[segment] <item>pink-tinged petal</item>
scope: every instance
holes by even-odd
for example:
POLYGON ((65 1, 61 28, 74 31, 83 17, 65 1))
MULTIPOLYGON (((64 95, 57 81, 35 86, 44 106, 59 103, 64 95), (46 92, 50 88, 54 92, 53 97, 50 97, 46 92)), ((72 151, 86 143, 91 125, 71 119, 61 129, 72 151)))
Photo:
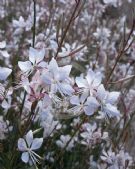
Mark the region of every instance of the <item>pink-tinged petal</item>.
POLYGON ((11 74, 12 70, 8 68, 2 67, 0 67, 0 80, 6 80, 9 75, 11 74))
POLYGON ((76 80, 76 85, 77 83, 78 87, 83 88, 81 87, 86 88, 88 87, 88 84, 86 80, 82 77, 76 77, 75 82, 76 80))
POLYGON ((18 64, 19 68, 24 72, 30 71, 32 69, 32 65, 30 61, 24 61, 26 62, 19 61, 18 64))
POLYGON ((70 99, 70 103, 74 105, 80 105, 80 103, 79 96, 72 96, 70 99))
POLYGON ((23 138, 19 138, 18 143, 18 149, 21 151, 26 151, 27 147, 25 140, 23 138))
POLYGON ((21 158, 24 163, 28 163, 29 159, 29 153, 28 152, 24 152, 24 154, 23 152, 21 158))
POLYGON ((43 138, 35 138, 33 141, 31 148, 31 150, 36 150, 40 148, 43 142, 43 138))
POLYGON ((33 141, 33 133, 31 129, 26 135, 26 141, 28 145, 28 147, 30 147, 33 141))

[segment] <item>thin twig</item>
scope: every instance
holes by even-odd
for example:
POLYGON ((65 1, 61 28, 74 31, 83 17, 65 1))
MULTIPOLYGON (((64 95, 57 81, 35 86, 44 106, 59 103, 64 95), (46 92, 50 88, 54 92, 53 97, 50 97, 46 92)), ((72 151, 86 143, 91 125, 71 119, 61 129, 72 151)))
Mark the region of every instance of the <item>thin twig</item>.
POLYGON ((135 25, 135 21, 133 21, 133 24, 127 39, 124 43, 121 51, 119 52, 117 57, 116 58, 115 64, 114 64, 113 68, 112 68, 110 73, 109 74, 107 78, 105 86, 106 85, 107 85, 110 80, 113 73, 118 63, 122 56, 125 52, 125 51, 128 47, 127 46, 132 34, 133 34, 134 29, 135 25))
MULTIPOLYGON (((35 43, 36 29, 36 0, 33 0, 34 10, 33 21, 32 34, 33 32, 32 46, 34 49, 35 43)), ((23 109, 26 98, 27 93, 25 90, 23 99, 22 104, 20 110, 20 116, 22 113, 23 109)))
POLYGON ((80 4, 80 0, 78 1, 77 1, 76 5, 70 19, 66 28, 61 39, 60 43, 58 44, 58 48, 56 53, 55 58, 56 59, 61 48, 63 44, 65 38, 70 27, 72 22, 74 19, 74 17, 78 8, 80 4))

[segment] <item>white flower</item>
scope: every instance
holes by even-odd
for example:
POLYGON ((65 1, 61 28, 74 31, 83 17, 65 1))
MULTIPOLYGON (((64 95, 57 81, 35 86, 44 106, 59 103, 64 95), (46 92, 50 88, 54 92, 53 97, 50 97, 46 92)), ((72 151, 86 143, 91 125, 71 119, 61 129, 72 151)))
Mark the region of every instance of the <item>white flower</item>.
POLYGON ((84 95, 85 94, 91 93, 89 94, 93 95, 94 92, 101 83, 101 78, 102 80, 101 74, 100 72, 94 73, 96 72, 93 72, 90 68, 87 74, 85 79, 82 77, 76 77, 76 84, 77 84, 79 88, 83 88, 84 95))
POLYGON ((111 148, 110 150, 107 151, 109 152, 103 151, 102 154, 101 159, 110 165, 115 165, 116 157, 115 152, 112 152, 111 148))
POLYGON ((51 89, 51 93, 56 93, 58 90, 63 96, 63 94, 70 95, 74 92, 74 91, 70 84, 70 80, 69 76, 72 66, 70 65, 65 66, 61 67, 58 67, 58 65, 55 59, 53 57, 48 66, 48 70, 44 72, 43 72, 41 77, 44 84, 49 85, 51 89))
POLYGON ((13 20, 13 27, 18 28, 25 28, 26 24, 23 17, 21 16, 20 15, 19 20, 13 20))
POLYGON ((85 123, 85 125, 84 123, 82 127, 83 129, 85 131, 80 134, 83 139, 84 140, 80 142, 85 145, 92 146, 94 143, 94 141, 92 137, 93 137, 93 134, 97 127, 96 123, 95 123, 92 125, 88 123, 85 123))
POLYGON ((110 149, 107 151, 107 152, 103 150, 102 154, 101 159, 105 162, 110 166, 109 169, 122 169, 126 168, 129 169, 129 168, 132 164, 132 157, 126 152, 123 151, 125 150, 120 150, 118 154, 117 154, 110 149))
POLYGON ((109 116, 110 117, 116 117, 114 116, 118 117, 120 116, 120 112, 119 111, 115 105, 117 101, 120 94, 119 92, 110 92, 106 91, 103 85, 100 85, 97 90, 97 97, 100 103, 101 107, 101 112, 105 113, 104 114, 109 116))
POLYGON ((51 113, 47 112, 47 109, 45 113, 45 111, 41 113, 41 120, 40 124, 44 129, 43 137, 45 138, 53 135, 55 131, 56 131, 61 128, 61 124, 56 120, 53 119, 53 115, 51 113))
POLYGON ((70 111, 71 111, 71 110, 76 112, 77 113, 84 111, 86 115, 93 115, 96 110, 98 109, 99 105, 98 101, 94 97, 90 96, 87 98, 83 96, 85 95, 82 95, 79 99, 79 96, 72 96, 70 100, 71 104, 76 105, 76 106, 68 110, 70 111))
POLYGON ((37 50, 31 47, 30 46, 29 55, 29 61, 26 61, 22 62, 24 61, 19 61, 18 64, 19 67, 23 72, 28 73, 32 71, 34 67, 45 67, 46 65, 45 61, 44 63, 43 60, 45 55, 45 51, 44 49, 40 50, 37 50))
POLYGON ((65 148, 65 146, 67 151, 71 151, 71 149, 74 147, 74 141, 75 141, 75 138, 73 138, 72 140, 70 140, 71 139, 71 136, 70 135, 62 135, 60 136, 60 140, 58 140, 56 141, 57 146, 61 147, 61 148, 65 148), (70 142, 69 142, 70 141, 70 142), (69 144, 68 143, 69 143, 69 144), (67 145, 68 144, 68 145, 67 145), (67 147, 66 146, 67 146, 67 147))
POLYGON ((109 38, 111 33, 109 29, 107 28, 97 28, 95 33, 92 34, 98 39, 102 41, 103 41, 109 38))
POLYGON ((39 164, 39 159, 41 159, 41 157, 32 150, 36 150, 40 148, 43 142, 43 138, 34 138, 33 140, 33 133, 31 129, 26 135, 25 139, 21 138, 19 138, 18 143, 18 149, 23 152, 21 158, 23 162, 27 163, 31 161, 32 161, 32 162, 34 165, 37 161, 39 164))
POLYGON ((88 123, 84 123, 86 124, 83 124, 82 128, 83 130, 84 131, 80 134, 83 139, 81 142, 83 144, 89 147, 91 147, 97 144, 101 143, 101 140, 107 140, 108 136, 108 133, 106 132, 101 133, 101 128, 98 128, 97 130, 97 126, 95 122, 93 125, 92 125, 88 123))

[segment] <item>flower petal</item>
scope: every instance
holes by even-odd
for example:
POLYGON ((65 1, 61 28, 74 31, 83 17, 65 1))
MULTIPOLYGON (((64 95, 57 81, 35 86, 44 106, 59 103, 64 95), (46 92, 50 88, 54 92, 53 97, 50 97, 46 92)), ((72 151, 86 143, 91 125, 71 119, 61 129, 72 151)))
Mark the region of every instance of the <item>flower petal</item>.
POLYGON ((33 133, 31 129, 26 135, 26 141, 29 147, 30 147, 33 141, 33 133))
POLYGON ((6 41, 2 41, 1 43, 0 41, 0 49, 4 49, 6 46, 6 41))
POLYGON ((104 101, 107 94, 107 91, 105 89, 103 85, 100 85, 97 90, 97 97, 102 103, 103 99, 104 101))
POLYGON ((70 103, 74 105, 80 105, 80 103, 79 96, 75 96, 75 95, 70 98, 70 103))
POLYGON ((107 102, 111 104, 115 104, 117 101, 120 94, 120 92, 111 92, 108 94, 107 101, 107 102))
POLYGON ((31 47, 30 46, 29 55, 29 59, 33 64, 41 62, 44 58, 45 54, 45 50, 43 49, 39 51, 31 47))
POLYGON ((35 138, 33 141, 31 148, 31 150, 36 150, 40 148, 43 142, 43 138, 35 138))
POLYGON ((0 80, 6 80, 9 75, 11 74, 12 70, 8 68, 2 67, 0 67, 0 80))
POLYGON ((49 64, 49 70, 54 73, 58 73, 59 67, 58 69, 58 65, 55 59, 53 57, 49 64))
POLYGON ((109 117, 119 117, 120 115, 120 113, 118 109, 116 109, 118 108, 114 106, 108 103, 107 105, 106 103, 106 107, 105 105, 103 109, 105 110, 102 112, 106 113, 109 117))
POLYGON ((78 86, 79 87, 87 88, 88 86, 88 84, 86 80, 82 77, 76 77, 76 80, 75 78, 76 83, 78 86))
POLYGON ((19 61, 18 64, 19 68, 24 72, 30 71, 32 69, 32 65, 30 61, 24 61, 26 62, 19 61))
POLYGON ((28 152, 24 152, 24 154, 23 152, 21 158, 23 162, 28 163, 29 159, 29 153, 28 152))
POLYGON ((98 101, 93 97, 88 97, 88 98, 85 104, 84 110, 86 115, 91 115, 98 109, 99 105, 98 101))
POLYGON ((58 90, 64 94, 71 96, 74 91, 74 90, 71 86, 70 84, 66 83, 59 83, 58 88, 58 90))
POLYGON ((25 140, 23 138, 19 138, 18 143, 18 149, 21 151, 26 151, 27 147, 25 140))
POLYGON ((59 68, 59 69, 61 76, 61 80, 64 79, 69 76, 72 66, 73 65, 67 65, 65 66, 59 68))

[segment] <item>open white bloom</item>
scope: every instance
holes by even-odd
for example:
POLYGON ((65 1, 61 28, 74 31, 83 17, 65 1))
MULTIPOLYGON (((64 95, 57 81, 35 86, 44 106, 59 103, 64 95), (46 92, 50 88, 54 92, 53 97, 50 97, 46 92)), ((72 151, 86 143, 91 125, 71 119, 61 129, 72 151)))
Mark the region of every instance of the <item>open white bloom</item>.
POLYGON ((60 136, 60 140, 58 140, 56 141, 57 146, 61 147, 61 148, 65 148, 65 146, 67 151, 71 151, 71 149, 74 147, 74 141, 75 141, 75 138, 73 138, 72 140, 70 140, 71 139, 71 136, 70 135, 62 135, 60 136), (69 142, 70 141, 70 142, 69 142), (69 144, 68 143, 69 143, 69 144), (67 144, 68 144, 68 145, 67 144))
POLYGON ((93 33, 93 34, 98 40, 103 41, 109 38, 111 33, 109 29, 104 27, 102 28, 98 28, 97 27, 96 32, 93 33))
POLYGON ((100 85, 98 88, 97 93, 97 97, 100 103, 101 107, 101 112, 102 112, 106 115, 110 117, 119 117, 120 115, 120 113, 116 106, 115 106, 120 94, 119 92, 110 92, 106 91, 103 85, 100 85))
POLYGON ((45 55, 45 51, 44 49, 40 50, 37 50, 31 47, 30 46, 29 55, 29 61, 26 61, 22 62, 24 61, 19 61, 18 64, 19 68, 23 71, 21 72, 27 73, 31 72, 33 69, 33 68, 37 66, 38 67, 45 67, 46 65, 45 61, 44 63, 43 60, 45 55))
POLYGON ((101 133, 101 129, 99 128, 97 131, 97 126, 95 122, 93 125, 92 125, 88 123, 84 123, 86 124, 83 124, 82 128, 84 131, 80 134, 83 139, 81 142, 83 144, 89 147, 91 147, 97 144, 101 143, 101 140, 106 140, 108 137, 108 133, 106 132, 101 133))
POLYGON ((80 134, 83 139, 81 142, 81 143, 85 145, 92 146, 94 144, 92 136, 97 127, 96 123, 95 123, 92 125, 88 123, 85 123, 85 125, 84 123, 82 127, 83 129, 85 131, 80 134))
POLYGON ((49 85, 51 89, 51 93, 55 93, 59 91, 63 96, 63 94, 67 95, 71 95, 74 91, 71 85, 70 84, 70 80, 69 76, 72 66, 73 65, 62 66, 64 67, 58 67, 58 65, 55 59, 53 57, 48 66, 48 70, 43 72, 41 77, 44 84, 49 85))
POLYGON ((89 69, 88 73, 87 74, 85 79, 82 77, 76 77, 76 83, 80 89, 81 88, 82 88, 84 93, 89 95, 90 92, 90 95, 93 95, 95 89, 97 89, 97 88, 101 83, 102 77, 100 72, 93 72, 93 70, 89 69))
POLYGON ((26 24, 24 19, 21 15, 19 18, 19 20, 13 20, 13 27, 18 28, 25 28, 26 24))
POLYGON ((83 110, 84 111, 86 115, 93 115, 96 110, 98 109, 99 105, 99 104, 95 97, 90 96, 87 98, 83 96, 85 95, 80 96, 82 97, 76 96, 72 96, 70 100, 71 104, 76 105, 76 106, 68 110, 72 111, 70 110, 74 111, 79 114, 80 111, 80 114, 83 110))
POLYGON ((32 161, 33 164, 36 164, 37 161, 39 164, 39 159, 41 159, 41 157, 33 151, 39 149, 41 146, 43 142, 43 138, 33 138, 33 133, 31 129, 26 135, 25 139, 23 138, 19 138, 18 143, 18 149, 23 152, 21 158, 23 162, 27 163, 31 161, 32 161))
POLYGON ((40 116, 41 120, 40 124, 44 129, 43 137, 45 138, 51 136, 53 136, 54 132, 61 128, 61 124, 56 120, 55 121, 52 114, 48 112, 49 110, 47 112, 47 108, 45 113, 45 111, 41 113, 41 114, 40 116))
POLYGON ((123 168, 129 169, 132 164, 132 157, 126 152, 123 151, 125 150, 120 150, 118 154, 117 154, 110 149, 107 151, 109 152, 103 151, 101 158, 101 159, 109 165, 109 169, 125 169, 123 168))

